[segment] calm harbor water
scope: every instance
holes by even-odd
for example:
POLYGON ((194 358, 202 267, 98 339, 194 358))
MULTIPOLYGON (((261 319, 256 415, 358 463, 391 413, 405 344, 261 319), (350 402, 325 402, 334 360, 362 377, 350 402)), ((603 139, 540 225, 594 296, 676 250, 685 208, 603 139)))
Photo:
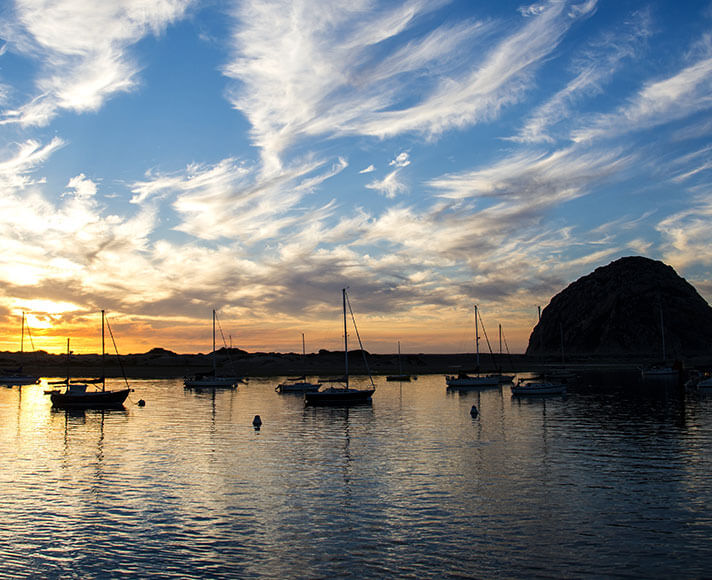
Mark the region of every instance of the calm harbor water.
POLYGON ((601 389, 584 382, 567 395, 529 400, 512 399, 509 386, 478 391, 447 392, 442 374, 400 384, 378 379, 373 404, 349 408, 305 408, 301 396, 274 393, 278 379, 255 379, 233 391, 186 391, 178 380, 132 381, 135 390, 124 411, 52 411, 43 385, 0 388, 0 443, 2 454, 0 520, 0 577, 86 578, 115 577, 385 578, 590 577, 625 578, 709 578, 712 556, 712 398, 660 386, 624 390, 624 377, 601 389), (260 431, 251 426, 256 413, 264 420, 260 431), (474 420, 468 412, 474 403, 481 413, 474 420), (144 398, 145 408, 132 404, 144 398))

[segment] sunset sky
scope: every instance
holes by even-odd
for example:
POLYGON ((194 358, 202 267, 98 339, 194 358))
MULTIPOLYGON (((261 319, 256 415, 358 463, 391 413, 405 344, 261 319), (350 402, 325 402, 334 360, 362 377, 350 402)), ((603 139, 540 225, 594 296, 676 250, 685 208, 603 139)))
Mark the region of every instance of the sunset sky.
POLYGON ((712 2, 556 0, 531 4, 503 0, 325 1, 51 0, 8 0, 0 10, 0 350, 19 350, 21 314, 26 311, 34 348, 60 353, 71 336, 75 351, 98 351, 99 311, 105 308, 122 353, 161 347, 184 353, 210 351, 212 308, 217 309, 225 340, 248 351, 300 351, 303 332, 310 351, 341 348, 341 288, 347 285, 366 350, 394 353, 399 339, 404 352, 465 352, 472 349, 472 304, 478 304, 494 349, 500 323, 511 352, 523 352, 541 305, 575 279, 622 256, 642 255, 669 263, 710 302, 712 253, 712 2))

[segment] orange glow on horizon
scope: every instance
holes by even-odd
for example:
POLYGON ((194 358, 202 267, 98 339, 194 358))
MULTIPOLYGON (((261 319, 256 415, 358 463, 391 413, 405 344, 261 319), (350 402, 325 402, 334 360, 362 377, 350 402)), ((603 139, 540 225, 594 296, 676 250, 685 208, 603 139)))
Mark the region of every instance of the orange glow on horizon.
MULTIPOLYGON (((396 354, 399 340, 403 354, 441 354, 474 352, 474 328, 471 318, 461 311, 449 311, 434 323, 432 315, 420 325, 417 320, 401 318, 389 320, 382 316, 357 318, 358 328, 366 350, 375 354, 396 354)), ((250 352, 302 352, 301 336, 304 332, 307 354, 324 350, 343 350, 343 328, 337 312, 334 319, 326 321, 270 320, 219 320, 216 335, 216 348, 232 346, 250 352)), ((209 353, 212 348, 212 325, 210 320, 197 320, 186 318, 147 318, 107 313, 107 318, 120 354, 142 354, 156 347, 182 354, 209 353)), ((70 349, 77 354, 95 354, 101 352, 101 319, 99 313, 70 310, 63 313, 27 312, 23 351, 41 350, 53 354, 65 353, 70 338, 70 349)), ((520 321, 508 320, 503 353, 517 354, 525 351, 532 328, 531 320, 520 321)), ((19 352, 21 343, 20 324, 14 314, 0 323, 0 351, 19 352)), ((480 327, 480 353, 499 352, 498 327, 493 323, 494 328, 488 328, 489 347, 480 327)), ((349 349, 359 348, 356 335, 349 320, 349 349)), ((105 331, 105 349, 107 353, 115 353, 108 326, 105 331)))

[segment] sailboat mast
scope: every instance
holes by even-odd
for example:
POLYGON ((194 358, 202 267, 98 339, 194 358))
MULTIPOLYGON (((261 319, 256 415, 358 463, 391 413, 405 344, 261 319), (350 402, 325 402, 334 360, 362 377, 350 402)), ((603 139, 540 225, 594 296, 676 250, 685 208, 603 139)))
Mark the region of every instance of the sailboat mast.
POLYGON ((344 330, 344 338, 345 360, 345 379, 346 389, 349 385, 348 358, 348 352, 347 329, 346 306, 346 290, 345 287, 342 291, 343 312, 344 330))
POLYGON ((106 390, 105 389, 105 334, 104 330, 105 316, 105 312, 102 308, 101 313, 101 323, 102 321, 101 330, 101 334, 102 362, 102 391, 106 390))
POLYGON ((23 310, 22 314, 21 333, 21 351, 19 352, 23 353, 24 351, 24 323, 25 315, 23 310))
POLYGON ((400 341, 398 341, 398 354, 399 370, 399 374, 401 375, 403 374, 402 369, 401 352, 400 345, 400 341))
POLYGON ((475 338, 476 360, 476 364, 478 371, 479 369, 480 362, 479 357, 479 345, 478 322, 478 309, 477 305, 474 305, 475 329, 475 338))
POLYGON ((67 378, 66 382, 67 388, 69 388, 70 380, 70 365, 71 359, 70 342, 70 338, 67 338, 67 378))
POLYGON ((664 328, 663 313, 662 306, 660 306, 660 320, 661 336, 662 350, 662 354, 663 362, 666 358, 666 354, 665 337, 664 328))
POLYGON ((216 350, 215 335, 215 318, 216 314, 213 308, 212 315, 212 348, 213 370, 213 376, 216 377, 216 355, 215 348, 216 350))

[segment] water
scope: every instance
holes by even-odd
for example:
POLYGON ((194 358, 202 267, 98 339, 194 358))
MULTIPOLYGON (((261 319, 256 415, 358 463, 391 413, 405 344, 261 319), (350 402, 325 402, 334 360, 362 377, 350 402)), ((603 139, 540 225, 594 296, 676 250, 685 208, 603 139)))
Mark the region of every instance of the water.
POLYGON ((256 379, 234 391, 193 393, 174 380, 134 381, 132 400, 146 399, 143 409, 127 401, 126 411, 68 413, 51 410, 43 385, 0 389, 0 446, 4 464, 0 474, 0 577, 85 578, 116 577, 385 578, 559 578, 582 577, 631 578, 708 577, 712 566, 712 399, 661 387, 624 393, 617 385, 601 390, 584 385, 570 390, 567 396, 530 400, 513 399, 508 387, 448 394, 440 374, 402 384, 379 381, 372 405, 352 408, 305 408, 299 396, 273 392, 280 379, 256 379), (264 420, 260 431, 251 426, 256 413, 264 420), (468 412, 474 403, 481 413, 474 420, 468 412))

